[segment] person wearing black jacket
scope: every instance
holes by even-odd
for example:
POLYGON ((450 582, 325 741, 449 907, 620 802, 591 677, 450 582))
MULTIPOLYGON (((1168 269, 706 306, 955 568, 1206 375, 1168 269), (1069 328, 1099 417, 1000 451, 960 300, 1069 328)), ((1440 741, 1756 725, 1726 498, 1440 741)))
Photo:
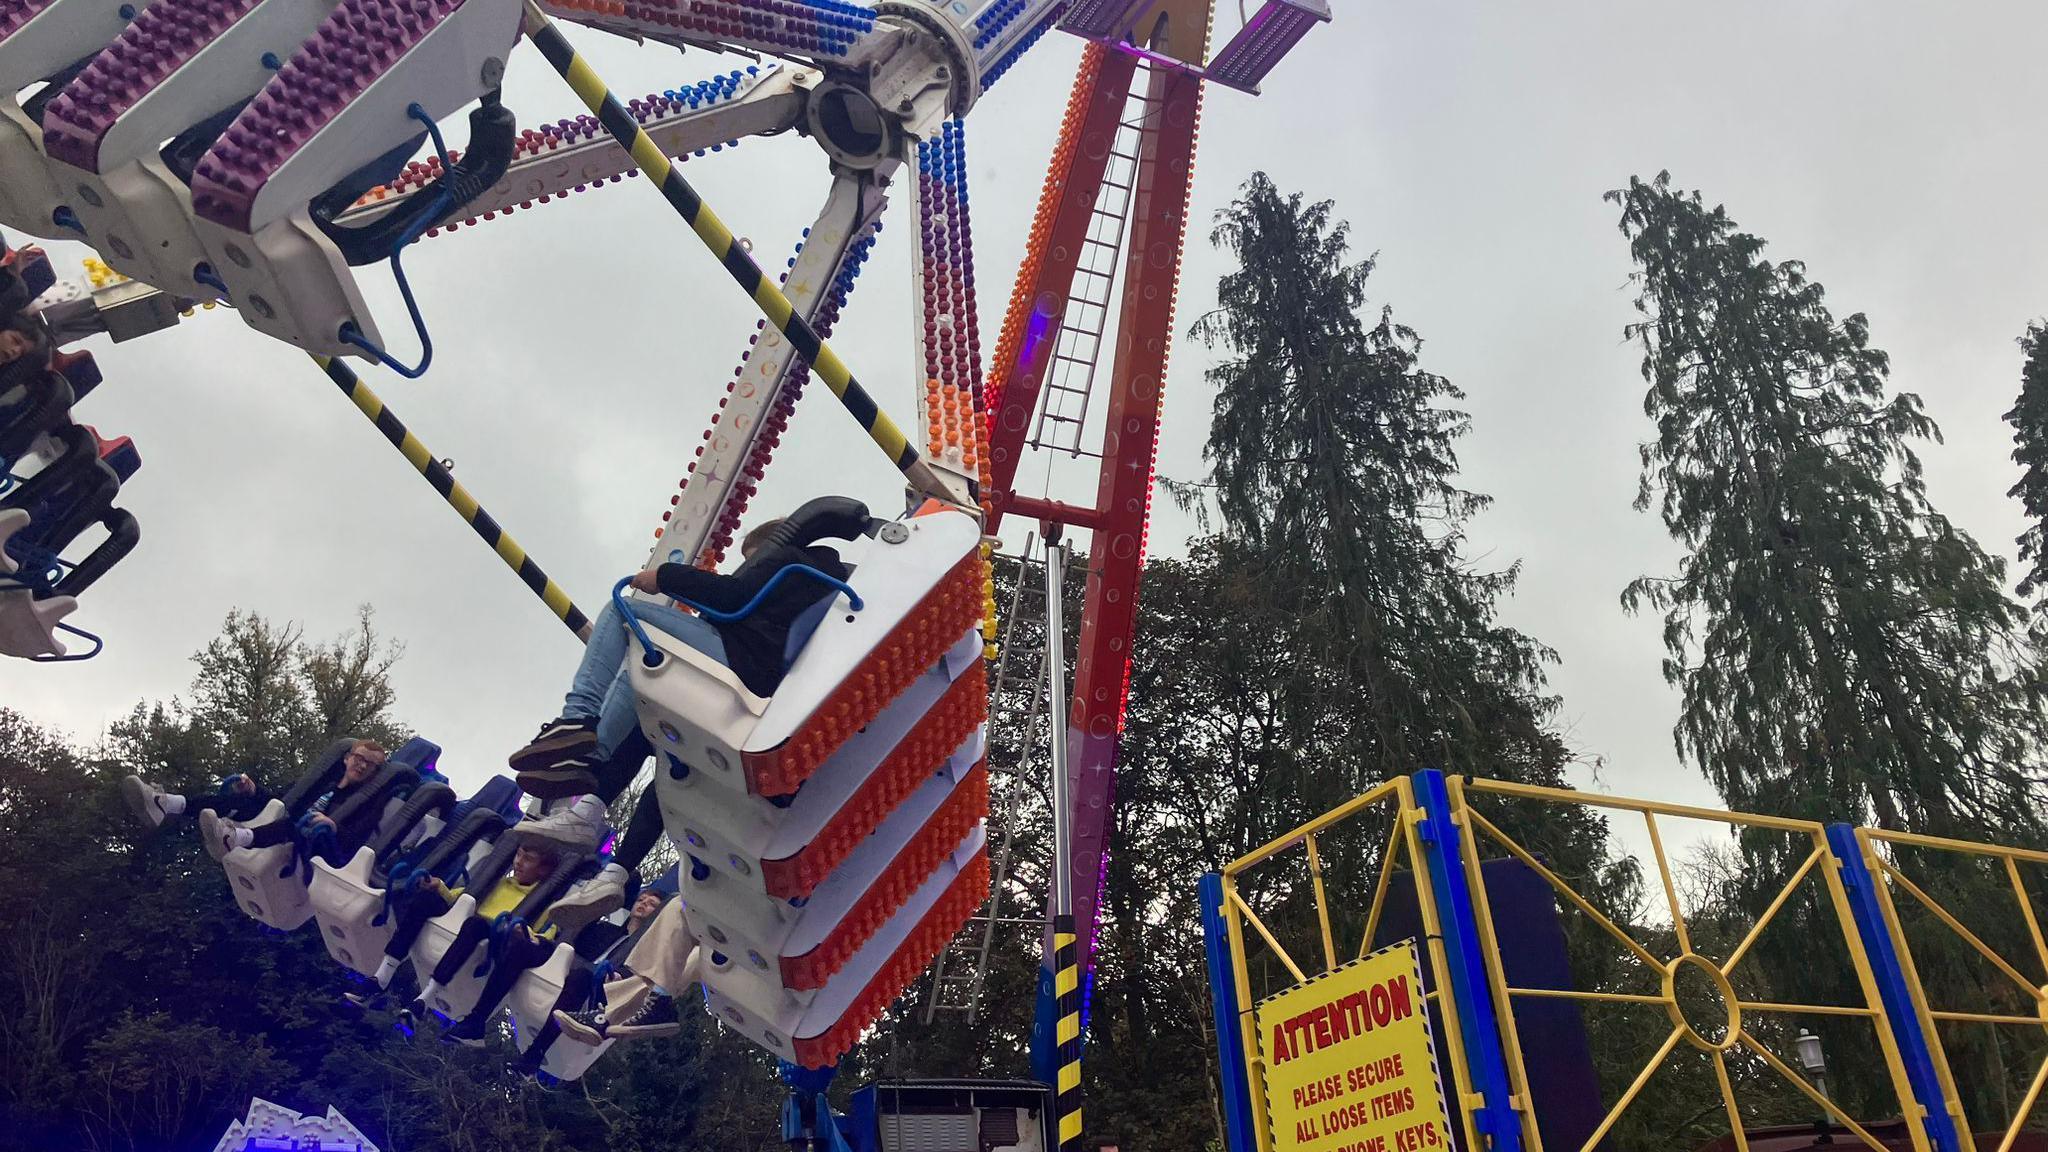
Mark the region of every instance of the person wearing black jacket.
MULTIPOLYGON (((634 575, 632 585, 637 591, 677 598, 720 613, 737 612, 769 590, 751 612, 735 622, 717 623, 666 604, 637 600, 625 601, 634 617, 729 666, 749 691, 760 697, 772 696, 785 674, 785 652, 795 620, 834 589, 804 574, 794 574, 768 589, 778 572, 800 564, 842 581, 850 572, 834 549, 813 543, 793 543, 780 518, 757 527, 742 542, 743 563, 729 575, 671 562, 634 575)), ((559 717, 543 725, 534 739, 509 758, 523 790, 544 800, 601 791, 595 767, 611 760, 616 749, 637 727, 633 693, 624 666, 633 642, 615 604, 609 603, 597 619, 559 717)), ((866 521, 865 509, 847 500, 862 523, 866 521)))
POLYGON ((200 812, 201 837, 209 853, 217 860, 235 847, 269 847, 293 840, 295 825, 319 844, 316 854, 338 868, 374 834, 382 813, 382 805, 362 804, 339 825, 330 813, 340 811, 345 801, 359 793, 387 758, 387 751, 375 740, 357 740, 343 758, 341 778, 332 790, 316 799, 296 822, 291 815, 259 825, 246 826, 234 820, 222 818, 213 808, 200 812))

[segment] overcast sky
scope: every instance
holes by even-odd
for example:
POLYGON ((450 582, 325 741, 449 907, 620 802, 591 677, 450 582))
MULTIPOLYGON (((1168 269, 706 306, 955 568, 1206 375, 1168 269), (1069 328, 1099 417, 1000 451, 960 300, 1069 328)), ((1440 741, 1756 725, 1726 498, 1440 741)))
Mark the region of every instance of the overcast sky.
MULTIPOLYGON (((1252 97, 1219 88, 1207 94, 1178 329, 1211 305, 1222 263, 1206 242, 1210 218, 1252 170, 1336 205, 1361 251, 1380 253, 1373 295, 1425 337, 1424 364, 1466 389, 1475 432, 1461 445, 1465 484, 1497 499, 1472 528, 1476 560, 1524 567, 1507 619, 1560 651, 1553 678, 1575 746, 1606 764, 1594 787, 1714 804, 1712 790, 1672 754, 1676 697, 1661 683, 1659 623, 1622 614, 1617 595, 1635 575, 1670 570, 1676 552, 1653 515, 1633 512, 1643 385, 1621 329, 1631 316, 1626 247, 1602 192, 1665 167, 1823 281, 1838 315, 1865 311, 1899 388, 1920 393, 1948 439, 1923 448, 1934 503, 1999 555, 2022 528, 2003 413, 2018 388, 2017 333, 2048 309, 2048 149, 2043 149, 2048 8, 2035 2, 1930 4, 1922 0, 1723 0, 1719 3, 1414 0, 1343 4, 1252 97)), ((407 650, 395 674, 401 718, 447 748, 442 764, 465 787, 491 773, 557 706, 579 646, 303 357, 218 311, 121 347, 92 342, 109 380, 76 414, 108 435, 133 435, 146 463, 122 494, 144 529, 142 547, 88 594, 73 621, 108 637, 104 656, 76 666, 0 662, 0 701, 87 740, 136 703, 183 690, 193 654, 234 606, 301 622, 314 638, 341 632, 362 602, 407 650)), ((437 348, 433 372, 417 383, 371 372, 372 384, 500 521, 594 615, 612 579, 636 568, 754 323, 752 309, 652 190, 636 181, 422 243, 407 260, 437 348)), ((968 136, 984 347, 992 346, 1080 46, 1053 35, 972 111, 968 136)), ((796 138, 750 141, 683 169, 767 266, 775 268, 819 204, 828 179, 817 147, 796 138)), ((889 410, 912 418, 906 246, 913 206, 896 204, 833 344, 889 410)), ((892 504, 894 475, 822 388, 810 390, 749 521, 826 491, 892 504)), ((1209 408, 1204 349, 1183 340, 1173 355, 1160 462, 1166 476, 1197 479, 1209 408)), ((575 34, 622 96, 675 86, 736 65, 732 60, 575 34)), ((574 98, 525 48, 513 60, 506 99, 526 124, 574 114, 574 98)), ((396 353, 413 353, 385 269, 363 273, 396 353)), ((1167 509, 1151 535, 1154 552, 1179 553, 1192 525, 1167 509)), ((74 273, 83 249, 59 245, 60 265, 74 273)))

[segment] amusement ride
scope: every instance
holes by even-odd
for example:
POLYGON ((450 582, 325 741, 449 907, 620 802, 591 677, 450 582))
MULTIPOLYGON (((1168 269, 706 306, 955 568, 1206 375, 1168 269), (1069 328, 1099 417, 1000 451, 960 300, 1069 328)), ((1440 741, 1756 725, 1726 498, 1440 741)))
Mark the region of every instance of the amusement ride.
MULTIPOLYGON (((852 576, 822 582, 772 697, 757 696, 716 659, 636 624, 626 660, 668 836, 677 846, 693 977, 710 1012, 785 1062, 792 1135, 837 1138, 814 1101, 835 1061, 937 959, 925 1012, 976 1012, 998 910, 977 914, 1010 865, 1010 831, 989 828, 989 687, 1005 673, 990 558, 1006 518, 1020 516, 1044 545, 1044 604, 1014 602, 1060 636, 1067 533, 1092 534, 1071 694, 1059 644, 1041 660, 1042 698, 1067 704, 1064 737, 1051 740, 1055 854, 1033 1048, 1040 1087, 946 1082, 933 1098, 1033 1119, 1046 1146, 1078 1147, 1080 1038, 1153 487, 1153 461, 1205 83, 1250 92, 1327 13, 1320 0, 1265 0, 1214 53, 1208 0, 174 0, 0 0, 0 228, 93 246, 89 286, 61 279, 38 247, 7 249, 0 289, 0 654, 47 662, 90 658, 101 640, 68 621, 93 583, 139 547, 140 525, 117 502, 142 461, 135 445, 73 421, 100 376, 90 353, 65 348, 93 334, 133 340, 220 305, 262 334, 299 346, 568 628, 588 639, 588 618, 348 365, 356 359, 412 379, 431 370, 432 340, 400 255, 413 242, 637 175, 655 186, 764 317, 657 529, 651 560, 713 568, 723 560, 806 383, 815 374, 905 477, 905 513, 892 519, 826 500, 792 518, 803 538, 839 540, 852 576), (967 188, 968 113, 1053 28, 1086 39, 1010 301, 984 359, 967 188), (786 272, 772 278, 682 176, 677 161, 751 135, 803 134, 824 150, 830 185, 786 272), (828 343, 895 189, 916 202, 911 328, 921 368, 913 439, 894 423, 828 343), (558 30, 557 20, 655 43, 742 55, 752 63, 681 88, 621 101, 558 30), (499 96, 506 70, 536 56, 558 72, 589 114, 523 128, 499 96), (1018 467, 1034 452, 1097 463, 1092 505, 1020 493, 1018 467), (407 314, 373 318, 356 276, 388 260, 407 314), (466 148, 449 147, 439 122, 468 109, 466 148), (420 350, 412 364, 390 351, 405 326, 420 350)), ((316 921, 336 962, 367 973, 392 932, 391 901, 423 877, 502 872, 520 812, 515 791, 460 799, 432 772, 437 747, 415 739, 381 767, 361 802, 384 805, 375 836, 344 868, 309 859, 303 842, 232 849, 222 860, 243 911, 282 930, 316 921)), ((541 1023, 576 958, 565 942, 508 997, 522 1046, 541 1023)), ((466 896, 412 945, 417 970, 432 968, 476 904, 466 896)), ((518 911, 528 923, 601 861, 561 867, 518 911)), ((335 785, 344 748, 311 765, 279 810, 335 785)), ((558 1043, 546 1070, 574 1079, 605 1049, 558 1043)), ((450 1016, 475 1003, 482 967, 436 992, 450 1016)))

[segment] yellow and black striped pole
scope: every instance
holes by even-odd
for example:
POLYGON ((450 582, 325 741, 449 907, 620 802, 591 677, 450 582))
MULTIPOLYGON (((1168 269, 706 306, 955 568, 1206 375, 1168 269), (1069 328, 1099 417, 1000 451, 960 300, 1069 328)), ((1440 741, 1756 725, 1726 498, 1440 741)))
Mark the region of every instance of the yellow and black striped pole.
POLYGON ((478 503, 414 434, 386 407, 378 396, 341 359, 316 355, 312 357, 330 379, 446 501, 570 630, 587 642, 592 622, 478 503))
POLYGON ((1057 1065, 1056 1108, 1059 1152, 1080 1152, 1083 1129, 1082 1098, 1080 1079, 1080 1003, 1077 934, 1073 915, 1054 916, 1057 1065))
POLYGON ((955 503, 970 504, 974 502, 935 472, 771 279, 767 277, 666 156, 536 4, 530 0, 525 4, 525 34, 648 178, 761 310, 908 480, 921 493, 955 503))

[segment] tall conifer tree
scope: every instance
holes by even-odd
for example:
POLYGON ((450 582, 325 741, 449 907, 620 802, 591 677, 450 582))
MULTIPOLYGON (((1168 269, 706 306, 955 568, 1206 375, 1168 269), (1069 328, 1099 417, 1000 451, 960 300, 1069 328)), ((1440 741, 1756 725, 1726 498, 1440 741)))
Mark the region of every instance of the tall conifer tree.
POLYGON ((1609 194, 1634 257, 1642 320, 1626 330, 1644 349, 1645 408, 1657 435, 1642 447, 1638 509, 1657 507, 1672 536, 1688 549, 1676 576, 1639 578, 1624 593, 1624 606, 1664 612, 1665 677, 1684 694, 1675 743, 1735 807, 1965 837, 2037 837, 2042 706, 2020 607, 2003 592, 2004 567, 1934 509, 1927 496, 1915 444, 1940 435, 1911 392, 1887 396, 1888 357, 1871 345, 1864 315, 1835 319, 1801 262, 1766 260, 1764 242, 1662 175, 1609 194))
POLYGON ((2025 357, 2021 390, 2013 408, 2003 418, 2013 426, 2016 446, 2012 457, 2024 470, 2022 478, 2007 494, 2021 501, 2031 523, 2018 539, 2020 561, 2031 565, 2017 584, 2020 596, 2029 596, 2048 588, 2048 323, 2033 323, 2018 341, 2025 357))
MULTIPOLYGON (((1206 373, 1217 394, 1206 452, 1224 532, 1244 542, 1243 562, 1260 567, 1265 593, 1297 621, 1291 650, 1338 674, 1340 684, 1358 694, 1362 762, 1373 781, 1428 765, 1552 782, 1569 756, 1545 723, 1556 702, 1542 693, 1549 649, 1494 620, 1497 602, 1512 591, 1516 571, 1478 572, 1461 555, 1467 520, 1489 500, 1458 486, 1455 444, 1470 428, 1453 383, 1420 367, 1421 339, 1384 308, 1368 312, 1367 285, 1375 261, 1349 259, 1347 224, 1332 220, 1332 204, 1281 193, 1259 172, 1219 216, 1211 239, 1239 264, 1219 282, 1219 307, 1195 324, 1194 336, 1226 354, 1206 373)), ((1326 680, 1303 685, 1311 695, 1330 691, 1326 680)))

